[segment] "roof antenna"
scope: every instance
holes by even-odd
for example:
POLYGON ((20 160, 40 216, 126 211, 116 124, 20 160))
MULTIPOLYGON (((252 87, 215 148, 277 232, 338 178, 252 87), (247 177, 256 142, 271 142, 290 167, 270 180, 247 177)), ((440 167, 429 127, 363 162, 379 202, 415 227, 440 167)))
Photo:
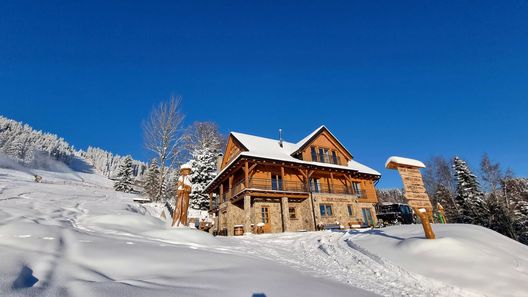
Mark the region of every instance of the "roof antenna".
POLYGON ((282 133, 282 129, 279 129, 279 144, 282 149, 283 146, 282 133))

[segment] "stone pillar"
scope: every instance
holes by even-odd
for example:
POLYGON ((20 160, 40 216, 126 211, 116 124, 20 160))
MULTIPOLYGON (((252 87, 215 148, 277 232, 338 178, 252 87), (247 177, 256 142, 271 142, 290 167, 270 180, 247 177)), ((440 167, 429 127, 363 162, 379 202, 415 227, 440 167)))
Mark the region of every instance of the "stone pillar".
POLYGON ((282 217, 283 227, 283 231, 286 232, 290 230, 289 208, 288 198, 289 197, 282 197, 281 200, 282 217))
POLYGON ((246 196, 248 195, 244 196, 244 234, 250 234, 252 233, 251 224, 251 196, 246 196))
POLYGON ((231 209, 234 207, 230 201, 227 201, 226 204, 226 221, 227 235, 230 236, 234 236, 234 217, 233 219, 234 214, 232 212, 235 210, 231 209))

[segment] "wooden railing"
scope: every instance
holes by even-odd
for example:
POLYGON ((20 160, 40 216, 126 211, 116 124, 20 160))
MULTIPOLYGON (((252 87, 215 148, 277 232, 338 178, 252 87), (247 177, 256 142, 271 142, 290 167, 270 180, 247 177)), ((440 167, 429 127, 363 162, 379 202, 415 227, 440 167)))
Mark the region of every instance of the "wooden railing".
MULTIPOLYGON (((249 179, 249 184, 247 188, 252 189, 268 191, 304 192, 325 193, 351 195, 356 195, 361 198, 366 196, 366 192, 362 190, 360 191, 356 191, 351 187, 343 185, 335 185, 329 186, 326 184, 321 184, 316 186, 312 184, 311 187, 307 187, 305 183, 298 181, 286 181, 267 179, 251 178, 253 179, 249 179)), ((234 184, 232 191, 224 190, 224 200, 229 199, 246 189, 245 184, 245 180, 242 179, 234 184)))
POLYGON ((312 154, 312 161, 331 164, 341 165, 341 161, 340 157, 331 155, 316 153, 317 154, 312 154))
POLYGON ((357 191, 351 188, 344 185, 334 185, 320 184, 316 186, 316 185, 312 184, 311 187, 311 192, 316 193, 324 193, 337 194, 352 195, 356 195, 360 198, 366 197, 366 191, 362 190, 357 191))

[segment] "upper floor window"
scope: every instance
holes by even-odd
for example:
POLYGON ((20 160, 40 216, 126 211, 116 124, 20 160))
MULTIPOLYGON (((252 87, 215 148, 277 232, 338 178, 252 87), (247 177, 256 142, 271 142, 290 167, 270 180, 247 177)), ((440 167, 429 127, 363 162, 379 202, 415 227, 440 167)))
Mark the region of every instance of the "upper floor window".
POLYGON ((340 159, 336 150, 332 150, 327 148, 311 146, 310 148, 311 156, 311 160, 315 162, 327 163, 334 164, 340 164, 340 159))
POLYGON ((355 194, 361 195, 361 183, 359 182, 354 182, 353 181, 352 186, 354 193, 355 194))
POLYGON ((316 148, 313 146, 311 146, 311 155, 312 161, 316 161, 318 160, 317 155, 316 148))
POLYGON ((309 181, 311 191, 316 193, 320 192, 320 180, 317 178, 311 178, 309 181))
POLYGON ((273 174, 275 175, 272 175, 272 182, 271 187, 272 185, 272 190, 283 190, 283 183, 282 176, 277 174, 273 174))

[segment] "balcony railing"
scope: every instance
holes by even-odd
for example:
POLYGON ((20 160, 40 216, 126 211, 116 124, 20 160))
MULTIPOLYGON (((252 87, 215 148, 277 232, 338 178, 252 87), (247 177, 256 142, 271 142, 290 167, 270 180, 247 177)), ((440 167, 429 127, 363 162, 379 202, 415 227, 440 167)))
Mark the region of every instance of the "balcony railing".
POLYGON ((356 195, 360 198, 362 198, 366 197, 366 192, 363 190, 356 190, 346 186, 342 185, 334 185, 330 186, 323 184, 316 185, 312 184, 311 187, 311 192, 316 193, 324 193, 337 194, 352 195, 356 195))
MULTIPOLYGON (((307 192, 305 184, 301 182, 291 181, 287 181, 267 179, 251 178, 249 182, 248 188, 261 190, 272 191, 278 191, 301 192, 307 192)), ((234 185, 234 194, 237 194, 245 188, 244 184, 244 180, 241 180, 234 185)))
POLYGON ((316 153, 317 154, 312 154, 312 161, 331 164, 341 165, 341 161, 340 157, 331 155, 316 153))
MULTIPOLYGON (((311 185, 309 188, 305 183, 296 181, 288 181, 253 178, 249 180, 249 184, 247 188, 252 189, 268 191, 302 192, 306 193, 310 191, 316 193, 329 193, 333 194, 356 195, 359 197, 366 197, 366 192, 361 190, 359 191, 348 186, 342 185, 337 185, 329 186, 326 184, 311 185)), ((246 188, 243 180, 240 180, 233 185, 232 191, 226 190, 223 196, 224 201, 236 195, 241 192, 246 188)))

